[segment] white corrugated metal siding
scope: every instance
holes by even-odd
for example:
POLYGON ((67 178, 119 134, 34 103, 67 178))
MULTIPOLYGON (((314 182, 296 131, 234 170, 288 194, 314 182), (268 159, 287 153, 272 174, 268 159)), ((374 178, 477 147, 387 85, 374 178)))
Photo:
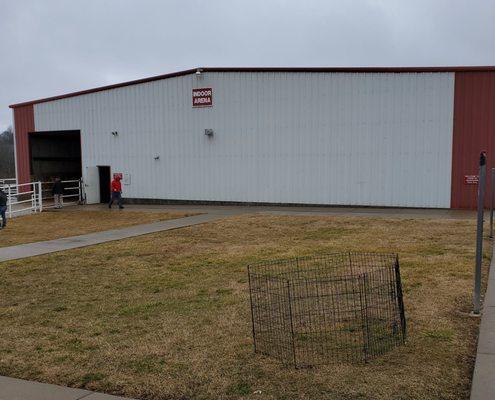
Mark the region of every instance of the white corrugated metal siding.
POLYGON ((430 207, 450 207, 454 73, 376 73, 206 72, 200 77, 189 75, 108 90, 34 105, 36 131, 81 129, 83 166, 111 165, 112 170, 131 174, 131 185, 125 187, 125 197, 162 199, 390 206, 430 207), (198 87, 213 87, 213 108, 192 108, 191 90, 198 87), (204 128, 214 129, 214 135, 211 139, 204 135, 204 128), (118 137, 111 136, 111 131, 118 131, 118 137))

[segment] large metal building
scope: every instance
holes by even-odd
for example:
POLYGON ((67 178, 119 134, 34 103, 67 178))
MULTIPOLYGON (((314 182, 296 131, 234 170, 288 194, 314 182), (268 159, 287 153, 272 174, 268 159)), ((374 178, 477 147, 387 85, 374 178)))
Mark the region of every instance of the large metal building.
POLYGON ((488 151, 489 167, 495 166, 495 67, 430 68, 207 68, 195 69, 12 105, 15 135, 17 179, 20 183, 57 176, 66 178, 83 177, 88 204, 107 200, 110 175, 123 173, 124 197, 144 201, 196 201, 449 208, 473 208, 475 204, 477 161, 480 150, 488 151))

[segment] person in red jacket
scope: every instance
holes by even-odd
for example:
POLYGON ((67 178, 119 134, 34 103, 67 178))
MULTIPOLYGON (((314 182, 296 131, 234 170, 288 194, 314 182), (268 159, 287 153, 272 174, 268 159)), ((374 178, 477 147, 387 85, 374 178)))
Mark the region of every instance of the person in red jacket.
POLYGON ((108 207, 111 208, 114 201, 115 199, 117 202, 120 210, 124 208, 122 204, 122 192, 121 177, 118 175, 112 180, 111 185, 111 198, 108 207))

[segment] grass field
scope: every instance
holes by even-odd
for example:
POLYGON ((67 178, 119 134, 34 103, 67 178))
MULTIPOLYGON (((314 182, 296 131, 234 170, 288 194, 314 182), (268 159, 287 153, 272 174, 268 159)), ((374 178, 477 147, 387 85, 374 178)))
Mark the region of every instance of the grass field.
POLYGON ((466 220, 402 220, 350 217, 237 216, 212 223, 14 262, 0 263, 0 374, 84 388, 145 399, 412 399, 467 399, 475 351, 478 321, 470 318, 475 222, 466 220), (407 345, 399 347, 367 364, 347 364, 296 370, 269 358, 253 354, 246 264, 260 260, 337 251, 383 251, 400 253, 405 304, 409 333, 407 345))
POLYGON ((0 230, 0 247, 10 246, 20 244, 66 237, 107 230, 140 224, 148 223, 183 217, 191 214, 176 212, 148 212, 111 210, 97 211, 73 211, 65 210, 63 211, 54 211, 44 212, 40 214, 33 214, 9 219, 7 228, 4 230, 0 230))

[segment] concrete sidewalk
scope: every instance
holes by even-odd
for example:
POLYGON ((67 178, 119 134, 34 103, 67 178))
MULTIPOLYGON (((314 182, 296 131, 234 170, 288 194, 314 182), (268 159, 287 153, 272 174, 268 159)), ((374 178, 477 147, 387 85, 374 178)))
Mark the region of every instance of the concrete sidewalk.
POLYGON ((82 399, 87 400, 132 400, 127 398, 103 394, 80 389, 76 389, 60 386, 35 382, 0 376, 0 400, 78 400, 82 399))
POLYGON ((89 246, 107 242, 163 231, 175 229, 214 221, 236 213, 230 212, 216 212, 169 220, 117 229, 64 238, 0 248, 0 262, 13 260, 67 250, 89 246))
MULTIPOLYGON (((122 211, 127 212, 137 211, 144 212, 178 212, 204 213, 245 214, 278 215, 309 216, 350 216, 409 219, 469 219, 476 218, 476 212, 469 210, 435 209, 403 208, 356 207, 336 206, 294 206, 272 205, 261 206, 257 205, 217 205, 213 204, 209 205, 193 204, 166 204, 162 205, 156 204, 150 205, 130 204, 122 211)), ((84 211, 107 210, 105 205, 98 204, 92 205, 79 206, 78 209, 84 211)), ((73 207, 70 211, 74 211, 73 207)))
POLYGON ((495 246, 492 246, 492 256, 489 274, 483 307, 479 334, 477 351, 471 391, 471 400, 491 400, 495 399, 495 246))
MULTIPOLYGON (((427 218, 454 219, 469 219, 475 216, 474 212, 468 211, 437 209, 368 208, 350 207, 327 207, 297 206, 293 207, 279 206, 254 206, 232 205, 228 206, 210 205, 127 205, 123 212, 142 211, 159 211, 163 212, 172 211, 183 211, 202 214, 194 216, 123 228, 45 241, 0 248, 0 262, 13 260, 89 246, 122 239, 210 222, 229 216, 244 214, 276 215, 295 216, 351 216, 389 218, 423 219, 427 218)), ((76 206, 78 210, 82 212, 92 210, 108 210, 106 205, 91 205, 89 206, 76 206)), ((70 211, 75 211, 73 206, 70 211)))

